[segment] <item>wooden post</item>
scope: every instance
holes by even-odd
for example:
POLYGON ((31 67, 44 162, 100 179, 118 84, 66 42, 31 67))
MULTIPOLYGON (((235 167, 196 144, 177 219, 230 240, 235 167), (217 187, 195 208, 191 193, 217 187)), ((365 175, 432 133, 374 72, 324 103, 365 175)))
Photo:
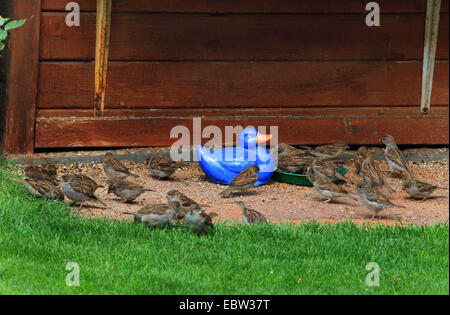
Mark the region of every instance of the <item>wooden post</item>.
POLYGON ((26 23, 21 27, 10 32, 10 38, 8 44, 8 49, 6 93, 5 107, 1 112, 4 117, 1 117, 3 126, 3 135, 0 141, 0 146, 2 151, 12 153, 32 153, 34 149, 35 121, 35 117, 37 98, 38 65, 39 55, 39 44, 41 0, 12 0, 9 5, 9 16, 13 19, 27 19, 26 23))
POLYGON ((433 81, 434 70, 436 50, 438 35, 441 2, 442 0, 427 0, 427 7, 425 31, 423 66, 422 81, 421 104, 420 109, 423 114, 428 114, 430 110, 431 102, 432 85, 433 81))
POLYGON ((95 67, 95 84, 94 107, 94 116, 103 116, 104 112, 104 107, 106 87, 107 77, 107 70, 109 51, 111 15, 112 0, 97 0, 96 33, 95 67))

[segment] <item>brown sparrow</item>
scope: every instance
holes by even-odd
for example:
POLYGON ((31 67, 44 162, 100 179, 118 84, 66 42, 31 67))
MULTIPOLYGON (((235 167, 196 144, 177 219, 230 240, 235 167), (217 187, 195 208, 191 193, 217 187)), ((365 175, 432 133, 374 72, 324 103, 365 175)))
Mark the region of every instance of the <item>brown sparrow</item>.
POLYGON ((200 210, 198 211, 203 211, 201 206, 197 203, 182 193, 177 190, 170 190, 166 195, 166 197, 168 201, 169 206, 176 210, 178 214, 184 216, 189 211, 193 209, 200 210))
POLYGON ((128 181, 122 180, 120 181, 107 181, 109 186, 107 192, 109 194, 112 192, 118 197, 122 199, 121 203, 122 202, 130 202, 134 200, 138 197, 143 193, 149 191, 153 191, 155 190, 144 188, 139 185, 130 182, 128 181))
MULTIPOLYGON (((350 148, 345 142, 337 142, 337 143, 329 145, 318 146, 313 149, 309 149, 309 154, 324 159, 336 159, 342 156, 342 155, 345 151, 346 150, 350 148)), ((305 147, 303 148, 307 148, 309 147, 305 147)))
POLYGON ((132 173, 119 161, 115 159, 113 153, 109 152, 105 154, 103 162, 103 166, 105 173, 110 180, 116 181, 124 179, 130 175, 134 177, 139 177, 139 176, 132 173))
POLYGON ((344 181, 350 184, 354 183, 349 179, 341 175, 338 171, 341 166, 338 165, 331 161, 324 160, 319 158, 316 158, 312 161, 311 166, 311 171, 316 175, 321 178, 325 178, 333 182, 342 181, 344 181))
POLYGON ((395 140, 393 136, 389 135, 385 135, 381 140, 386 145, 385 152, 385 157, 387 161, 390 168, 392 174, 397 171, 402 172, 406 172, 411 178, 415 179, 414 175, 412 174, 407 165, 407 163, 403 155, 397 145, 395 140))
POLYGON ((208 232, 208 230, 213 228, 212 217, 208 214, 206 214, 203 210, 199 209, 191 209, 186 213, 184 217, 184 221, 188 227, 194 231, 195 232, 200 234, 204 234, 208 232))
POLYGON ((242 209, 242 219, 245 224, 264 223, 264 224, 269 223, 267 219, 264 215, 257 211, 246 207, 242 201, 236 201, 236 202, 242 209))
POLYGON ((334 183, 327 178, 320 177, 310 170, 309 174, 309 178, 312 183, 314 187, 319 193, 327 198, 329 198, 323 202, 328 202, 332 201, 336 198, 341 197, 347 197, 356 201, 357 199, 349 195, 347 191, 343 188, 334 183))
POLYGON ((286 155, 299 155, 297 154, 303 155, 307 153, 307 150, 297 148, 286 143, 279 143, 278 145, 274 147, 270 150, 273 155, 278 155, 278 157, 280 157, 286 155))
POLYGON ((64 193, 69 199, 73 201, 72 205, 79 203, 81 208, 82 204, 87 201, 96 201, 100 203, 106 207, 107 205, 96 197, 93 190, 91 186, 84 184, 76 179, 74 175, 67 174, 62 176, 63 180, 62 189, 64 193))
POLYGON ((98 184, 91 178, 85 175, 81 174, 75 174, 74 176, 76 180, 85 185, 90 186, 94 193, 98 188, 103 188, 104 186, 98 184))
POLYGON ((420 199, 424 200, 431 197, 431 196, 434 191, 439 189, 444 190, 448 190, 448 188, 440 187, 427 183, 419 181, 418 180, 409 178, 409 179, 403 182, 402 188, 404 191, 405 189, 409 196, 415 199, 420 199))
POLYGON ((59 183, 57 179, 56 167, 54 165, 50 164, 45 164, 47 165, 37 166, 27 166, 24 168, 26 177, 27 177, 35 181, 47 181, 57 186, 59 183))
POLYGON ((385 187, 390 193, 396 191, 386 184, 384 177, 381 171, 373 158, 371 154, 365 146, 361 146, 357 151, 354 161, 356 172, 361 178, 362 182, 366 183, 371 186, 385 187))
POLYGON ((27 178, 23 179, 16 178, 10 177, 9 179, 20 183, 26 187, 30 194, 36 197, 47 197, 53 199, 57 199, 63 202, 64 198, 64 194, 60 188, 54 185, 50 182, 41 180, 37 181, 32 180, 27 178))
POLYGON ((259 166, 254 165, 250 165, 233 178, 229 186, 223 191, 219 194, 223 197, 230 197, 233 192, 237 191, 242 192, 247 190, 254 186, 258 179, 259 166))
POLYGON ((167 204, 151 204, 145 206, 138 211, 134 213, 128 212, 124 212, 124 214, 129 214, 134 216, 134 222, 138 223, 143 222, 149 227, 153 228, 157 228, 162 227, 168 224, 173 219, 177 212, 174 208, 171 207, 167 204))
POLYGON ((362 202, 366 207, 375 212, 371 219, 372 219, 381 211, 387 208, 394 207, 398 207, 405 208, 404 206, 393 204, 395 203, 390 202, 388 198, 383 194, 377 191, 377 190, 365 183, 357 184, 358 190, 358 194, 362 202))
POLYGON ((283 155, 278 158, 278 170, 285 171, 290 173, 305 174, 307 168, 313 159, 314 157, 307 155, 301 154, 289 154, 283 155))
POLYGON ((160 155, 155 155, 147 158, 145 162, 150 172, 151 176, 160 179, 168 178, 176 171, 177 167, 177 163, 171 159, 167 157, 160 155))

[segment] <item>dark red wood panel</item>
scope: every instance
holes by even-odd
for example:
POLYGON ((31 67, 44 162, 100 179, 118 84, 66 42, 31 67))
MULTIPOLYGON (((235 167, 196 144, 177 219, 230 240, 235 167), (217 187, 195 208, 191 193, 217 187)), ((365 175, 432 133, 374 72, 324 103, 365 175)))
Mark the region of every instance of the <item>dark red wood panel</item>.
MULTIPOLYGON (((415 105, 420 103, 422 62, 228 62, 182 62, 111 62, 108 68, 108 84, 105 108, 167 108, 182 107, 187 108, 242 107, 354 106, 365 105, 370 106, 415 105)), ((92 108, 94 63, 45 62, 40 64, 39 93, 39 108, 92 108)), ((437 62, 434 84, 433 104, 448 104, 448 61, 437 62)))
MULTIPOLYGON (((425 116, 420 114, 417 106, 400 109, 391 108, 365 109, 352 108, 342 109, 339 113, 334 109, 328 110, 335 111, 335 115, 321 116, 322 111, 305 110, 304 114, 308 112, 313 115, 294 115, 302 112, 289 109, 285 109, 287 116, 282 116, 280 111, 271 116, 269 112, 258 110, 253 112, 234 110, 233 115, 221 116, 216 116, 211 111, 202 118, 202 127, 213 125, 221 127, 242 125, 266 126, 269 131, 271 126, 277 126, 279 141, 301 144, 307 144, 328 143, 343 140, 351 144, 379 144, 381 136, 387 133, 395 135, 397 141, 401 144, 448 144, 448 107, 437 108, 430 114, 425 116), (380 111, 385 114, 379 116, 380 111)), ((180 116, 165 116, 165 110, 158 113, 154 113, 147 116, 141 116, 137 113, 127 117, 112 116, 103 118, 83 117, 40 117, 37 122, 36 148, 78 147, 163 146, 171 145, 176 139, 170 139, 170 130, 176 126, 186 126, 192 131, 192 117, 196 117, 187 110, 179 112, 180 116)))
POLYGON ((21 19, 26 18, 27 22, 21 27, 11 32, 8 44, 11 51, 8 62, 8 69, 6 91, 6 101, 0 113, 6 117, 2 117, 4 127, 4 134, 0 142, 1 149, 6 152, 17 153, 28 153, 33 152, 33 148, 35 127, 35 115, 37 96, 37 88, 39 45, 40 15, 41 0, 31 0, 27 1, 17 0, 13 0, 10 4, 10 10, 9 14, 16 19, 21 19))
MULTIPOLYGON (((244 12, 267 13, 293 12, 302 13, 358 13, 365 12, 365 4, 370 1, 354 0, 322 0, 318 1, 308 0, 113 0, 113 12, 202 12, 213 13, 217 12, 226 13, 240 13, 244 12)), ((383 0, 378 2, 383 13, 394 12, 424 12, 426 9, 426 0, 383 0)), ((43 0, 42 10, 53 11, 64 10, 68 1, 56 0, 43 0)), ((82 11, 95 11, 96 7, 96 0, 78 0, 82 11)), ((442 9, 448 13, 448 0, 442 0, 442 9)))
MULTIPOLYGON (((362 16, 356 15, 229 15, 224 16, 164 14, 151 15, 143 14, 118 14, 113 17, 111 31, 110 60, 241 60, 422 60, 425 19, 425 15, 385 15, 380 27, 367 27, 362 16)), ((65 23, 65 13, 48 12, 42 14, 41 33, 40 58, 45 60, 56 59, 74 60, 79 59, 94 59, 95 45, 95 13, 82 13, 81 27, 67 27, 65 23)), ((439 44, 437 48, 437 59, 448 59, 448 14, 442 14, 439 35, 439 44)))

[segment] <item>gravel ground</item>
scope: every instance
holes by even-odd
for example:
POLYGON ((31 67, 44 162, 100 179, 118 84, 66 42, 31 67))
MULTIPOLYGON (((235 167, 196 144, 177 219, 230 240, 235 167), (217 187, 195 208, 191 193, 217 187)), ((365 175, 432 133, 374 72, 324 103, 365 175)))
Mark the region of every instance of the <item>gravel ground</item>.
MULTIPOLYGON (((246 194, 227 199, 220 198, 218 194, 226 187, 208 182, 197 163, 188 164, 177 171, 171 180, 157 180, 150 177, 144 165, 140 162, 128 161, 122 161, 134 173, 141 177, 129 179, 156 191, 144 193, 133 204, 125 204, 119 203, 113 194, 107 195, 105 190, 101 188, 97 190, 97 196, 108 205, 108 209, 92 208, 73 209, 83 216, 102 216, 118 219, 131 219, 130 215, 123 214, 124 211, 138 211, 144 204, 166 202, 165 193, 171 189, 177 189, 201 204, 210 205, 205 211, 219 213, 219 220, 234 219, 241 220, 241 211, 239 206, 233 202, 240 199, 249 207, 261 212, 274 222, 289 221, 297 222, 313 220, 327 222, 339 222, 351 219, 357 223, 366 222, 383 222, 387 224, 395 224, 399 222, 423 225, 448 221, 449 215, 449 196, 447 190, 440 190, 435 192, 435 198, 424 201, 409 200, 405 192, 401 192, 401 183, 399 179, 387 177, 388 184, 397 190, 391 197, 391 201, 406 207, 404 208, 391 208, 380 213, 378 218, 370 220, 373 213, 358 202, 349 199, 334 203, 323 203, 323 198, 317 194, 314 188, 292 185, 273 181, 267 185, 256 187, 246 194)), ((410 168, 417 178, 444 187, 449 187, 449 163, 448 158, 444 160, 418 163, 410 162, 410 168)), ((100 162, 59 165, 59 176, 63 173, 76 173, 81 172, 95 179, 100 183, 106 185, 102 166, 100 162)), ((347 176, 358 181, 351 164, 347 176)), ((383 171, 388 171, 387 163, 380 161, 380 166, 383 171)), ((430 148, 424 152, 433 152, 430 148)), ((378 147, 373 150, 378 151, 378 147)))

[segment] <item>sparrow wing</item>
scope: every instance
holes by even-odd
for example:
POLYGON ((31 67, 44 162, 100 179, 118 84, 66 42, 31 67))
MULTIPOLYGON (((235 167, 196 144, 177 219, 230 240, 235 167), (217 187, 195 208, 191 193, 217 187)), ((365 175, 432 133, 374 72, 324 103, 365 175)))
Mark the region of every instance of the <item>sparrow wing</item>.
POLYGON ((230 186, 239 187, 248 185, 254 183, 258 180, 258 174, 251 169, 247 168, 234 177, 230 183, 230 186))
POLYGON ((94 195, 93 188, 79 181, 75 180, 70 183, 71 188, 75 191, 91 198, 96 199, 98 198, 94 195))

